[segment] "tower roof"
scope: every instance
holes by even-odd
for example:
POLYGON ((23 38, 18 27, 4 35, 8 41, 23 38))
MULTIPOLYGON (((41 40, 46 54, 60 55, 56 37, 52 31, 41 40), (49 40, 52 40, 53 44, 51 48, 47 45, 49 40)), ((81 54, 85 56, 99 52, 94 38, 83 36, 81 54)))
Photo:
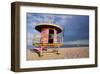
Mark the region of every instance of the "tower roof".
POLYGON ((56 29, 58 33, 62 32, 62 28, 59 26, 55 24, 43 23, 40 24, 36 26, 35 25, 35 29, 39 31, 40 33, 41 31, 41 29, 46 28, 52 28, 56 29))

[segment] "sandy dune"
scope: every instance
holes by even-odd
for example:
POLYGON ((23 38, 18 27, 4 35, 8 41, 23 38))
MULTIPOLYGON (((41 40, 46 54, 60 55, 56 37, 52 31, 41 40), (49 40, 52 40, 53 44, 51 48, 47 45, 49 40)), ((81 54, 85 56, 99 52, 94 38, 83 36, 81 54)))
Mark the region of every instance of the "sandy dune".
POLYGON ((42 57, 39 57, 37 53, 33 51, 28 49, 27 51, 27 55, 25 56, 27 56, 27 60, 40 60, 53 59, 71 59, 84 58, 88 58, 89 56, 89 47, 71 47, 67 48, 60 48, 59 51, 60 54, 58 55, 56 54, 55 49, 51 48, 46 51, 45 50, 42 57))

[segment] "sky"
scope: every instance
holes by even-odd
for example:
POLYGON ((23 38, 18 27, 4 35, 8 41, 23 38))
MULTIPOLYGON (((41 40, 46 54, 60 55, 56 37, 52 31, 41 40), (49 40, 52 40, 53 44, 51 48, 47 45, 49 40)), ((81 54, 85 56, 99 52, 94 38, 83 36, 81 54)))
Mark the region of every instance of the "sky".
POLYGON ((63 14, 52 14, 46 13, 48 14, 44 13, 27 13, 26 16, 27 22, 26 20, 27 26, 27 45, 32 46, 33 41, 34 43, 39 41, 40 37, 40 33, 36 30, 35 31, 35 26, 39 24, 40 23, 49 23, 58 25, 64 29, 64 41, 63 43, 68 45, 81 44, 85 45, 89 44, 89 16, 83 15, 79 15, 63 14))

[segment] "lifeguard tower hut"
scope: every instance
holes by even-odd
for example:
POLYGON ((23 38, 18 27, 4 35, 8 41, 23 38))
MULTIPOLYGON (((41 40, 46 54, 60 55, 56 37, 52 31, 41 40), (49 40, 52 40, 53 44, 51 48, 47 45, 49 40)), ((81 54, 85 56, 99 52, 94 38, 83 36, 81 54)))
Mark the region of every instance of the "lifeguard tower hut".
POLYGON ((58 36, 58 34, 62 32, 62 28, 59 26, 55 24, 43 23, 38 24, 40 25, 35 26, 35 28, 39 33, 40 31, 41 36, 40 41, 40 43, 37 43, 39 46, 38 50, 40 54, 41 55, 42 55, 42 51, 47 48, 50 47, 54 47, 59 48, 57 50, 57 54, 59 54, 58 50, 62 44, 63 39, 62 41, 63 38, 58 36))

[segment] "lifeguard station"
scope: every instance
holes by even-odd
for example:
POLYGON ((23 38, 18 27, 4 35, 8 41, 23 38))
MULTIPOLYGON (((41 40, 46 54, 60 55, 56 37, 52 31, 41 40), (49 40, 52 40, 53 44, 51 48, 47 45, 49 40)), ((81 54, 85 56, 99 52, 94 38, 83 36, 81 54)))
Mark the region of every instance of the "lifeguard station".
POLYGON ((38 49, 40 56, 41 56, 45 48, 46 49, 47 49, 51 47, 51 48, 54 47, 52 48, 57 48, 56 53, 57 54, 59 54, 59 51, 58 51, 60 47, 61 46, 63 41, 63 37, 61 37, 60 38, 59 33, 61 33, 63 29, 59 26, 55 24, 43 23, 38 24, 40 25, 35 26, 35 28, 39 33, 40 31, 41 36, 40 39, 40 43, 33 43, 33 45, 38 45, 37 51, 38 49))

